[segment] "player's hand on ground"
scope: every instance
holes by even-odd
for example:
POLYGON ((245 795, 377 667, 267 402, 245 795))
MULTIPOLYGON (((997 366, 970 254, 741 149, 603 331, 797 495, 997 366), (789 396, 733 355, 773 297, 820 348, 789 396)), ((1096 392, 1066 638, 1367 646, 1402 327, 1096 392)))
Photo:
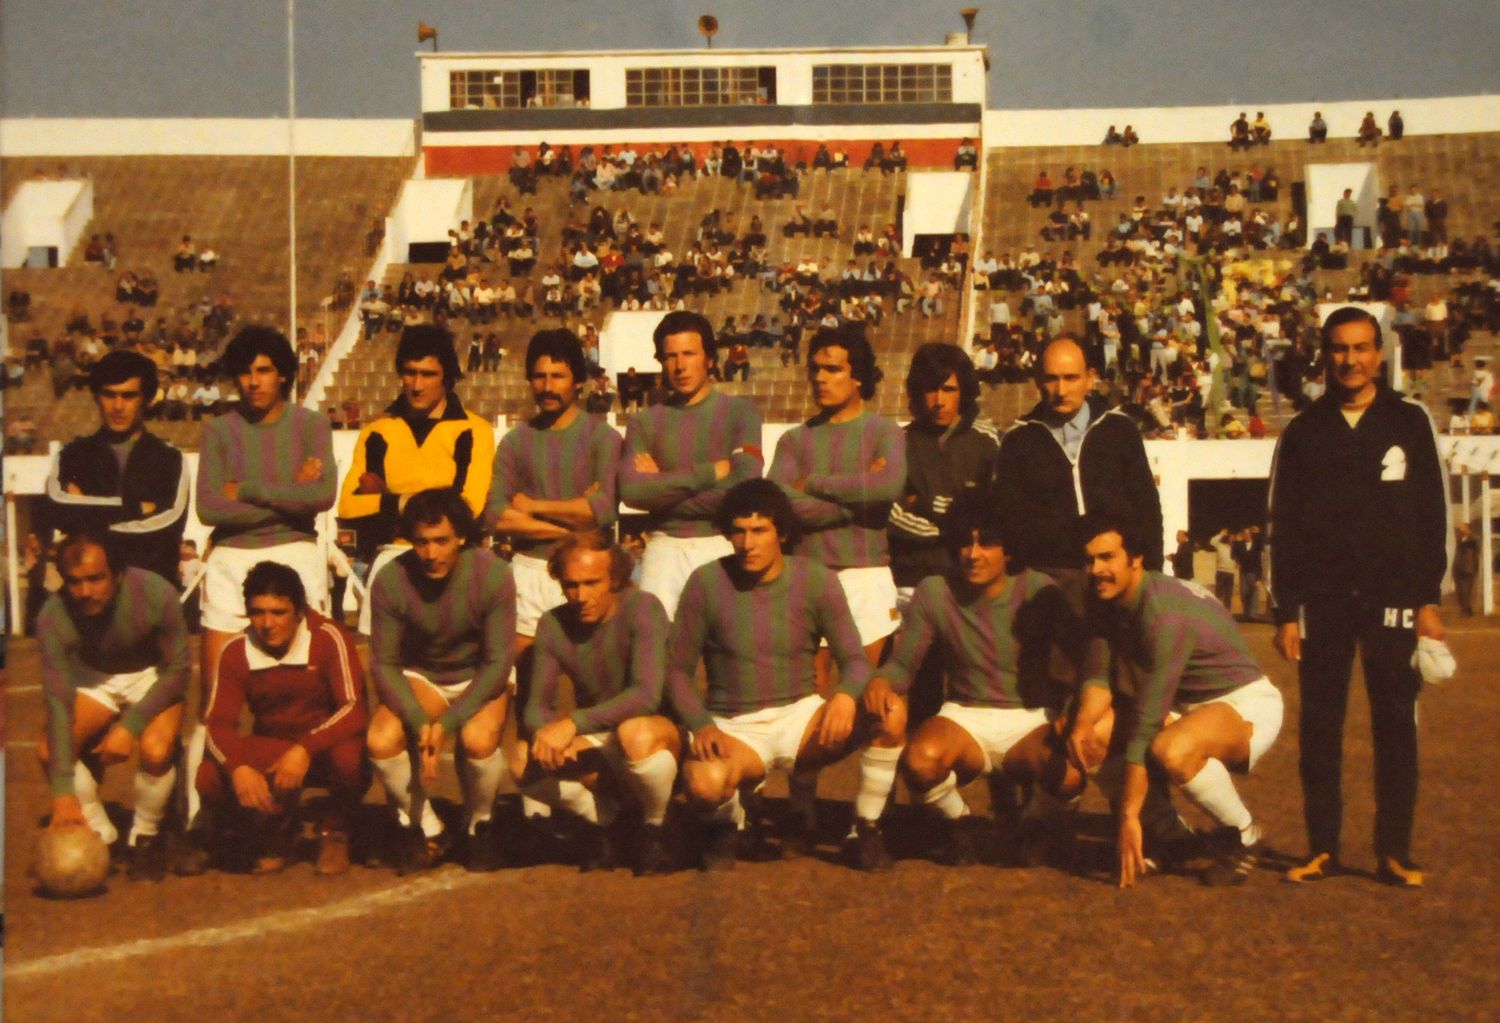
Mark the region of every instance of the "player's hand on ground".
POLYGON ((660 468, 653 457, 649 452, 637 452, 634 457, 634 465, 637 472, 649 474, 660 472, 660 468))
POLYGON ((862 699, 863 707, 867 713, 882 720, 893 711, 899 700, 886 679, 877 675, 868 685, 862 699))
POLYGON ((49 825, 50 830, 60 830, 73 827, 86 826, 86 822, 79 799, 75 796, 66 795, 54 797, 49 825))
POLYGON ((854 699, 846 693, 836 693, 824 703, 819 734, 819 744, 825 748, 833 748, 842 745, 852 733, 855 718, 856 708, 854 699))
POLYGON ((725 734, 717 726, 709 725, 693 733, 691 751, 693 758, 701 760, 714 760, 727 758, 729 752, 725 734))
POLYGON ((1120 869, 1119 884, 1121 888, 1131 887, 1137 879, 1144 876, 1145 870, 1142 829, 1138 817, 1122 817, 1120 821, 1117 842, 1120 869))
POLYGON ((384 479, 376 473, 367 472, 360 475, 355 493, 361 495, 374 495, 386 493, 386 487, 384 479))
POLYGON ((295 477, 295 482, 302 483, 318 481, 322 478, 323 470, 323 463, 321 459, 315 456, 309 456, 300 466, 295 477))
POLYGON ((432 721, 422 726, 419 732, 418 743, 421 759, 421 774, 424 781, 433 783, 438 777, 439 765, 444 739, 444 730, 441 721, 432 721))
POLYGON ((548 770, 558 770, 571 760, 576 760, 576 753, 570 749, 577 732, 576 724, 568 716, 547 724, 538 730, 533 740, 532 755, 535 760, 548 770))
POLYGON ((1277 628, 1273 641, 1274 646, 1284 659, 1294 662, 1300 661, 1300 628, 1296 622, 1287 622, 1277 628))
POLYGON ((294 791, 300 789, 311 762, 310 756, 305 748, 299 744, 294 744, 271 767, 272 782, 276 790, 281 793, 294 791))
POLYGON ((266 813, 274 813, 278 809, 264 774, 248 766, 242 765, 234 770, 231 780, 239 803, 246 808, 266 813))
POLYGON ((1425 605, 1417 610, 1415 625, 1415 629, 1417 637, 1425 637, 1440 641, 1445 638, 1446 630, 1441 620, 1436 605, 1425 605))
POLYGON ((128 759, 135 747, 135 738, 123 725, 115 724, 95 746, 93 750, 104 764, 109 765, 120 763, 128 759))

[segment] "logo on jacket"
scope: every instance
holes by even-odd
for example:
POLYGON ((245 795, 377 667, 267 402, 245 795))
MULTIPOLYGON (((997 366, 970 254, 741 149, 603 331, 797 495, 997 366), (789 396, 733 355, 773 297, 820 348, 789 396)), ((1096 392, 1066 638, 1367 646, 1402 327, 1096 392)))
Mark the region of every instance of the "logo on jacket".
POLYGON ((1409 630, 1414 628, 1414 609, 1404 608, 1388 608, 1383 609, 1383 626, 1387 628, 1397 628, 1409 630))
POLYGON ((1399 445, 1393 445, 1385 453, 1382 459, 1381 481, 1400 481, 1406 479, 1407 462, 1404 450, 1399 445))

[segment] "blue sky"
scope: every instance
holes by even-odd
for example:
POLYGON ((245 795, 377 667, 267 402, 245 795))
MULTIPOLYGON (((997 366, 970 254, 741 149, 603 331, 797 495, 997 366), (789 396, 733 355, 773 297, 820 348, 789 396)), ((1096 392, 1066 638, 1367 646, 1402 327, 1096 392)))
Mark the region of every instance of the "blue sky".
MULTIPOLYGON (((1421 4, 1348 0, 1198 0, 980 0, 975 40, 991 47, 990 106, 1000 108, 1185 105, 1500 93, 1500 1, 1432 0, 1421 4)), ((417 113, 415 26, 420 17, 439 27, 443 49, 510 50, 701 47, 697 15, 713 12, 721 23, 718 46, 933 44, 962 27, 956 3, 837 0, 636 0, 629 4, 578 0, 295 0, 299 115, 317 117, 406 117, 417 113)), ((287 7, 271 0, 6 0, 0 8, 0 111, 7 116, 274 116, 286 112, 287 7)))

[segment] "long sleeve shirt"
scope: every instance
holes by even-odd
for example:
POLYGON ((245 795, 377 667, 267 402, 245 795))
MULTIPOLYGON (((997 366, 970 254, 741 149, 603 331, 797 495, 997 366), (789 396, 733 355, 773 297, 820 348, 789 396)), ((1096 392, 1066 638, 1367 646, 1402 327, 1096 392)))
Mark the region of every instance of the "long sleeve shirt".
POLYGON ((1063 693, 1053 691, 1047 668, 1054 648, 1077 658, 1083 646, 1084 630, 1059 588, 1044 574, 1027 568, 1009 579, 1003 592, 988 600, 963 583, 944 576, 929 576, 918 585, 904 617, 891 660, 876 671, 899 693, 906 693, 935 643, 942 652, 948 699, 964 705, 1007 708, 1059 706, 1063 693))
POLYGON ((241 732, 241 713, 248 707, 253 721, 252 734, 286 740, 301 746, 315 758, 336 744, 364 733, 368 720, 364 675, 352 635, 344 628, 309 609, 289 648, 279 659, 255 646, 246 633, 236 636, 225 649, 206 699, 204 716, 209 754, 230 773, 246 763, 244 738, 241 732))
POLYGON ((780 574, 769 582, 755 583, 741 575, 729 557, 703 565, 687 579, 670 635, 667 678, 668 696, 680 720, 694 731, 710 725, 714 715, 729 716, 789 704, 815 693, 813 660, 821 639, 826 639, 840 670, 837 690, 858 699, 869 681, 870 670, 837 575, 820 563, 797 556, 787 556, 780 574), (693 680, 700 658, 706 667, 707 695, 699 695, 693 680))
POLYGON ((315 515, 333 506, 337 493, 337 469, 332 448, 330 423, 325 414, 288 404, 274 423, 252 423, 235 410, 213 420, 204 427, 197 480, 197 506, 200 519, 213 528, 213 543, 230 548, 256 548, 316 538, 315 515), (307 458, 319 458, 323 464, 320 477, 301 483, 295 478, 307 458), (224 497, 224 483, 238 482, 238 498, 224 497))
MULTIPOLYGON (((497 448, 485 515, 493 519, 503 513, 518 492, 542 500, 567 500, 584 496, 591 485, 597 483, 600 487, 586 497, 598 527, 608 529, 617 517, 616 481, 621 440, 619 435, 604 418, 579 411, 571 423, 563 429, 538 428, 527 422, 518 425, 503 437, 497 448)), ((533 553, 549 546, 549 541, 516 537, 515 547, 518 552, 533 553)))
MULTIPOLYGON (((1141 765, 1152 742, 1179 696, 1186 702, 1199 702, 1219 697, 1266 675, 1255 661, 1230 614, 1216 598, 1198 585, 1147 571, 1134 595, 1111 607, 1100 609, 1115 661, 1113 687, 1127 705, 1117 709, 1116 728, 1123 728, 1125 760, 1141 765)), ((1108 684, 1093 678, 1084 681, 1084 686, 1108 684)))
POLYGON ((591 625, 579 624, 567 604, 544 613, 536 630, 530 693, 522 721, 533 731, 559 718, 560 678, 565 675, 572 681, 576 708, 570 715, 580 734, 609 731, 628 718, 654 713, 660 704, 665 682, 667 636, 670 625, 660 601, 650 594, 629 587, 618 594, 615 614, 607 621, 591 625))
POLYGON ((796 552, 834 568, 882 566, 890 564, 886 530, 893 502, 900 498, 906 479, 906 442, 902 431, 891 421, 866 411, 851 420, 835 423, 819 416, 786 432, 778 441, 768 478, 783 486, 804 529, 796 552), (870 470, 878 458, 884 461, 882 469, 870 470), (804 480, 801 490, 792 486, 799 480, 804 480))
POLYGON ((449 575, 441 580, 426 579, 412 550, 390 561, 377 575, 371 587, 372 621, 371 645, 372 673, 382 703, 396 712, 410 729, 416 729, 429 721, 403 672, 410 669, 441 686, 468 681, 467 688, 439 719, 450 735, 490 700, 496 698, 506 684, 512 665, 512 646, 516 632, 516 588, 509 564, 485 549, 468 548, 460 552, 449 575))
POLYGON ((39 614, 36 631, 41 658, 43 694, 47 710, 52 794, 72 796, 75 756, 72 739, 77 691, 101 685, 110 676, 157 668, 157 680, 141 700, 124 711, 119 722, 137 738, 155 717, 183 698, 191 671, 187 632, 175 588, 153 572, 138 568, 124 569, 115 599, 100 616, 90 619, 77 617, 60 594, 50 598, 39 614))
POLYGON ((966 492, 988 493, 1000 436, 995 425, 984 418, 968 418, 941 432, 915 422, 903 429, 906 446, 907 476, 901 497, 892 505, 888 526, 891 565, 897 586, 914 586, 929 575, 942 574, 952 563, 942 535, 942 525, 953 500, 966 492))
POLYGON ((712 391, 701 402, 683 407, 667 403, 650 406, 633 415, 627 426, 619 473, 619 497, 626 503, 649 513, 648 528, 677 537, 703 537, 717 534, 714 517, 727 491, 741 481, 759 476, 764 462, 760 413, 749 400, 712 391), (649 452, 661 471, 652 473, 637 470, 635 455, 649 452), (725 459, 730 462, 730 473, 716 483, 714 462, 725 459))

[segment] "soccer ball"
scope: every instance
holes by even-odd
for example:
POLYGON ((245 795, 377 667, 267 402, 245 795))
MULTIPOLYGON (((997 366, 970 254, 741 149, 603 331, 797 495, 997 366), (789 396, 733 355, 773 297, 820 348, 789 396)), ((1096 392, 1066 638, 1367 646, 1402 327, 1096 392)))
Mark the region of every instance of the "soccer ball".
POLYGON ((34 873, 43 894, 57 898, 79 898, 101 893, 110 867, 109 851, 102 839, 87 825, 59 829, 44 828, 38 836, 34 873))

